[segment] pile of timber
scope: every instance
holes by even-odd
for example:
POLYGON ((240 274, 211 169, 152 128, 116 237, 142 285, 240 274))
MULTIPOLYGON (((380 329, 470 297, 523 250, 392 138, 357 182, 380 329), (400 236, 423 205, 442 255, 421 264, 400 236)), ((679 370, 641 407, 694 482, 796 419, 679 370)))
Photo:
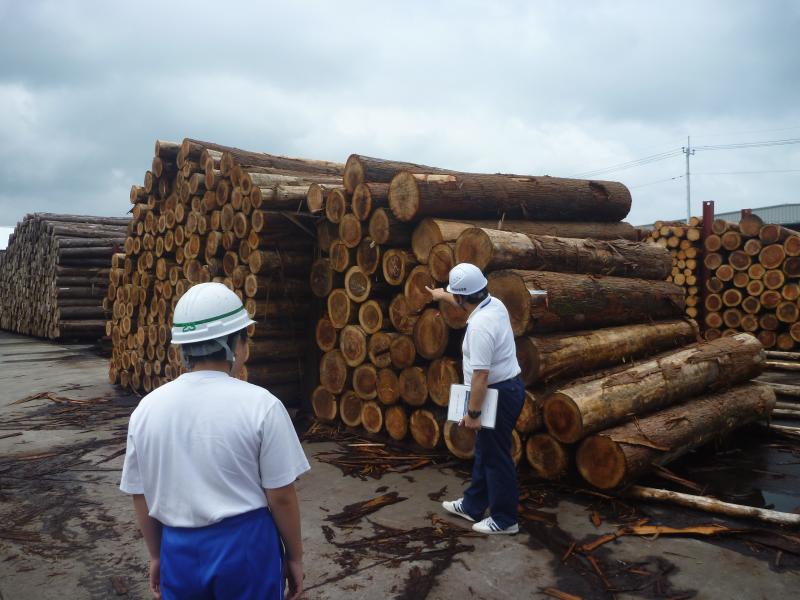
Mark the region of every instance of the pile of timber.
MULTIPOLYGON (((673 267, 672 254, 658 245, 638 241, 640 232, 621 220, 630 208, 630 192, 620 183, 549 178, 458 173, 430 167, 351 155, 346 162, 343 187, 327 189, 312 185, 307 204, 313 213, 323 215, 318 227, 321 257, 312 265, 311 289, 326 302, 326 311, 316 324, 316 341, 322 353, 319 370, 320 383, 311 397, 316 418, 414 443, 428 450, 444 446, 456 457, 471 458, 475 434, 444 420, 451 384, 462 382, 460 359, 466 314, 444 302, 435 307, 425 287, 445 284, 451 267, 460 262, 473 262, 488 274, 490 292, 503 301, 509 311, 527 390, 525 406, 514 431, 514 458, 528 463, 538 476, 554 479, 565 476, 574 462, 574 441, 563 442, 545 429, 543 405, 560 390, 622 370, 632 362, 697 343, 697 323, 685 318, 684 289, 665 280, 673 267), (547 301, 533 292, 548 291, 547 301)), ((672 391, 669 402, 716 389, 708 375, 704 384, 672 391)), ((667 400, 640 407, 641 414, 667 405, 667 400)), ((729 349, 724 345, 716 356, 723 361, 729 349)), ((622 420, 637 412, 639 400, 622 420)), ((724 433, 711 427, 708 436, 724 433)))
POLYGON ((741 331, 750 332, 757 336, 765 348, 790 351, 800 346, 800 233, 772 224, 764 224, 760 218, 751 214, 742 217, 738 224, 716 219, 712 224, 713 233, 704 240, 704 265, 709 272, 704 302, 705 312, 705 338, 711 340, 741 331))
POLYGON ((651 242, 668 249, 672 258, 672 269, 666 280, 684 288, 686 295, 685 302, 686 306, 685 313, 689 318, 696 319, 699 315, 699 307, 702 301, 701 291, 700 268, 702 264, 702 219, 693 216, 688 223, 680 221, 672 222, 657 221, 647 237, 651 242))
POLYGON ((275 156, 185 138, 181 144, 157 140, 151 167, 144 175, 144 185, 131 187, 132 214, 122 252, 114 257, 107 297, 113 313, 106 327, 114 345, 109 372, 110 381, 145 393, 181 374, 184 370, 178 350, 170 344, 170 329, 175 303, 194 284, 212 281, 224 283, 239 296, 256 324, 249 327, 247 360, 240 377, 270 389, 287 404, 299 404, 306 375, 312 374, 307 367, 307 323, 314 320, 308 281, 316 245, 314 218, 305 210, 306 197, 312 184, 325 188, 342 185, 343 164, 275 156))
POLYGON ((103 299, 107 293, 111 258, 124 244, 128 219, 122 218, 37 213, 28 215, 18 224, 10 237, 7 249, 0 264, 0 328, 22 334, 57 340, 97 340, 104 336, 107 313, 103 306, 103 299))

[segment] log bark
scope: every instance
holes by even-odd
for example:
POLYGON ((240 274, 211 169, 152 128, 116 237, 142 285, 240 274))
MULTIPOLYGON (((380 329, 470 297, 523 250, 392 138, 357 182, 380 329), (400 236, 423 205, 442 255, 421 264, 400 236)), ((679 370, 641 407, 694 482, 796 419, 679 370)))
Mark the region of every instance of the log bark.
POLYGON ((677 346, 687 345, 697 340, 699 333, 696 322, 688 320, 674 320, 650 324, 630 325, 588 331, 540 336, 527 336, 516 339, 517 356, 526 385, 536 382, 570 378, 592 371, 631 361, 638 358, 664 351, 677 346))
POLYGON ((631 198, 629 190, 622 183, 543 177, 523 177, 496 175, 418 175, 409 171, 400 171, 391 181, 389 195, 390 209, 399 220, 407 222, 427 216, 448 217, 487 218, 504 216, 538 220, 615 222, 624 219, 630 210, 631 198))
POLYGON ((633 242, 625 240, 605 241, 538 236, 481 228, 470 228, 461 233, 455 244, 455 263, 467 262, 474 264, 483 271, 490 271, 512 268, 520 269, 624 276, 664 280, 670 272, 673 262, 668 251, 654 244, 633 242))
POLYGON ((543 411, 544 395, 539 392, 535 392, 531 390, 525 390, 525 398, 522 410, 515 425, 515 430, 522 434, 527 434, 543 428, 543 411))
POLYGON ((573 443, 590 434, 612 426, 633 415, 639 415, 660 409, 708 390, 737 384, 757 376, 763 368, 765 360, 761 343, 750 334, 741 333, 673 352, 650 361, 646 361, 617 374, 561 389, 547 398, 544 409, 545 422, 551 435, 563 443, 573 443))
POLYGON ((415 227, 412 237, 412 248, 418 260, 423 263, 427 262, 430 249, 439 243, 454 242, 463 231, 472 227, 476 227, 535 235, 540 235, 571 238, 588 238, 602 240, 625 239, 638 242, 638 231, 628 223, 571 222, 499 220, 478 220, 456 221, 434 218, 425 218, 415 227))
POLYGON ((579 447, 576 458, 579 473, 593 486, 603 489, 614 489, 636 480, 655 465, 665 465, 688 452, 747 423, 768 416, 775 403, 775 393, 767 386, 749 383, 732 389, 694 399, 599 433, 586 439, 579 447))
POLYGON ((648 280, 528 271, 507 270, 493 273, 488 276, 490 293, 501 300, 508 309, 514 336, 535 332, 565 331, 626 324, 677 317, 683 313, 685 307, 684 290, 673 284, 648 280), (541 296, 530 294, 537 290, 548 291, 546 306, 541 296))

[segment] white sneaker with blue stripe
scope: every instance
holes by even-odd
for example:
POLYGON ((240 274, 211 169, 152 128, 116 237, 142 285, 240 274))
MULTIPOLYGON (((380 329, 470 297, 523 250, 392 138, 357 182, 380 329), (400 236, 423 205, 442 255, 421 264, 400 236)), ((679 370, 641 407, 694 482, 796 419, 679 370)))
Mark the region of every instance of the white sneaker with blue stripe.
POLYGON ((519 528, 518 524, 514 524, 504 529, 499 526, 491 517, 488 517, 473 525, 472 529, 477 532, 489 535, 500 535, 502 534, 511 535, 519 533, 519 528))
POLYGON ((459 498, 458 500, 452 501, 446 501, 442 502, 443 508, 452 514, 463 518, 474 523, 475 519, 465 512, 463 508, 463 498, 459 498))

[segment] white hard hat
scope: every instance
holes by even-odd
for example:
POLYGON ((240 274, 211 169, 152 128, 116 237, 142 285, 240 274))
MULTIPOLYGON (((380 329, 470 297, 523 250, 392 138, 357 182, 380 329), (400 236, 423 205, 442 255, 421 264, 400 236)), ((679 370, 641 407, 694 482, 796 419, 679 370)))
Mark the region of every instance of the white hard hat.
POLYGON ((236 294, 221 283, 211 282, 194 285, 178 300, 173 316, 172 343, 178 345, 195 343, 224 337, 245 328, 254 322, 249 316, 241 301, 236 294))
POLYGON ((488 282, 479 268, 471 263, 460 263, 451 269, 449 276, 449 284, 446 288, 448 292, 459 295, 470 295, 480 291, 486 287, 488 282))

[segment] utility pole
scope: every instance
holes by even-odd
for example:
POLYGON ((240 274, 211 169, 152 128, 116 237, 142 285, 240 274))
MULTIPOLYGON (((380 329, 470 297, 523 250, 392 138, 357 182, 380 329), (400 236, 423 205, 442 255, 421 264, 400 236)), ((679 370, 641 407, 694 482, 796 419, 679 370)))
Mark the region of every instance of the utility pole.
POLYGON ((686 193, 687 215, 687 225, 691 217, 690 172, 690 155, 695 155, 695 150, 691 148, 689 136, 687 136, 687 145, 681 149, 686 156, 686 171, 685 175, 686 181, 686 193))

